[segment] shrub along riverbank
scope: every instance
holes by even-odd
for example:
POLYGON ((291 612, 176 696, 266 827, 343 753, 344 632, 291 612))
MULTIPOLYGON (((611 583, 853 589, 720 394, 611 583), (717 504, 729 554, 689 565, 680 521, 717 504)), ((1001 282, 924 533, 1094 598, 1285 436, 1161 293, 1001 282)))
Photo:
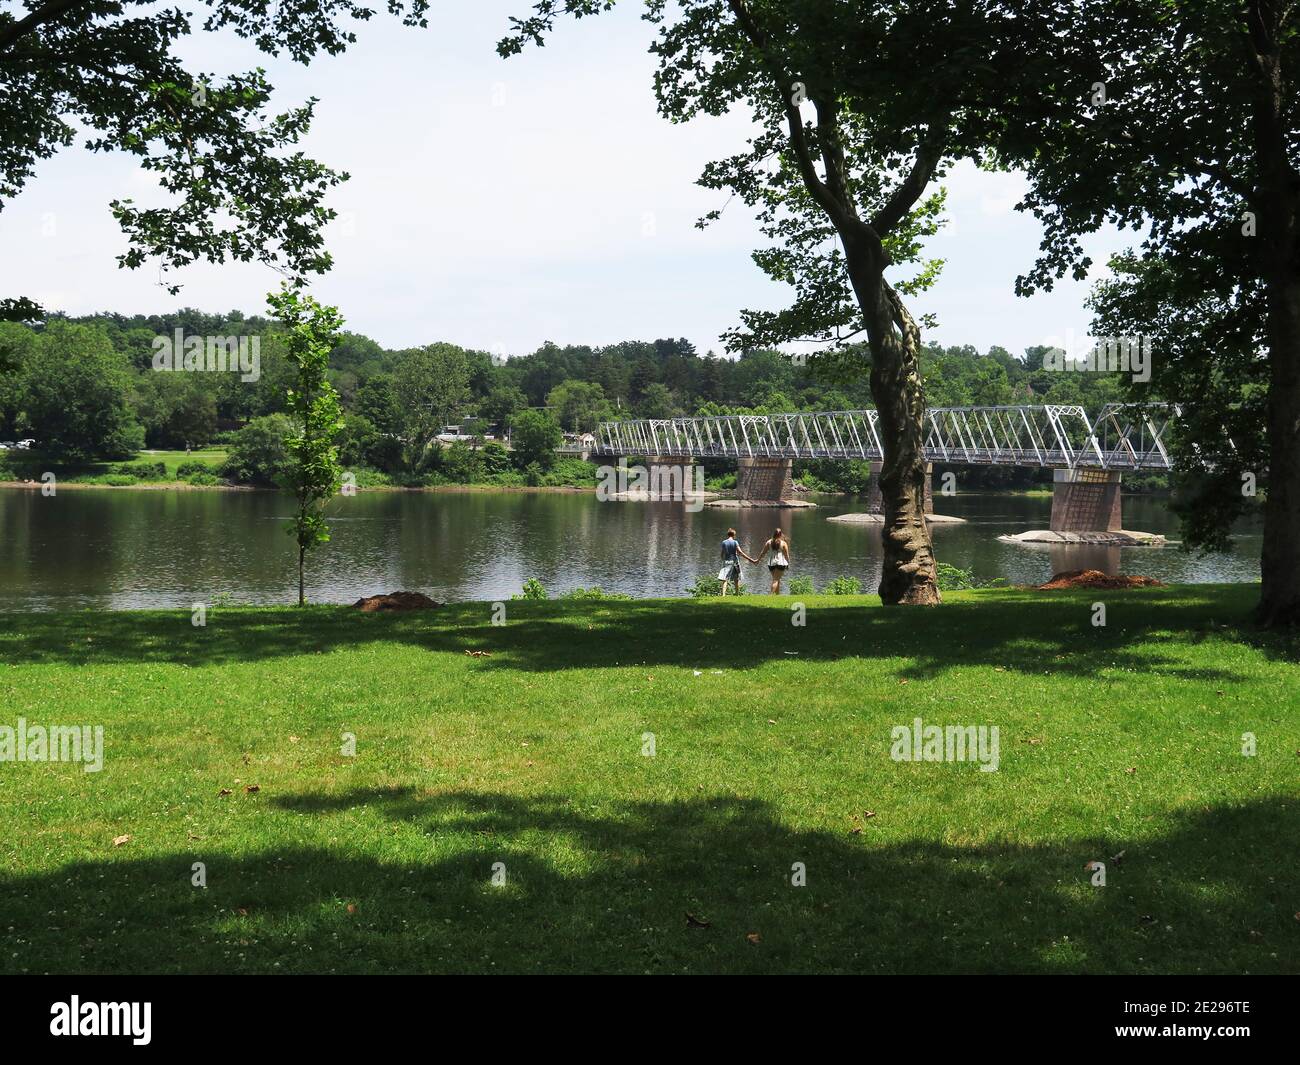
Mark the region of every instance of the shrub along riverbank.
POLYGON ((1156 588, 1119 593, 1004 590, 948 593, 939 609, 882 609, 869 597, 806 597, 801 627, 789 597, 618 602, 526 601, 467 603, 401 615, 364 615, 349 608, 265 609, 214 607, 197 629, 190 611, 11 614, 0 618, 1 724, 103 726, 103 770, 31 761, 0 765, 0 901, 7 931, 0 969, 13 972, 570 972, 1295 972, 1300 963, 1298 648, 1245 627, 1258 588, 1241 585, 1156 588), (890 757, 918 717, 926 725, 998 728, 998 767, 890 757), (1097 598, 1107 603, 1107 625, 1092 625, 1097 598))
MULTIPOLYGON (((240 459, 219 448, 198 451, 144 452, 135 460, 111 463, 105 462, 72 465, 46 462, 38 455, 25 454, 8 459, 0 452, 0 484, 41 483, 45 474, 52 471, 58 484, 119 488, 276 488, 274 478, 279 469, 240 465, 240 459)), ((490 474, 479 468, 449 472, 440 468, 415 477, 392 476, 364 467, 347 470, 353 484, 362 489, 459 487, 515 489, 526 488, 593 488, 597 482, 597 466, 578 459, 562 458, 545 470, 521 472, 512 469, 490 474)))

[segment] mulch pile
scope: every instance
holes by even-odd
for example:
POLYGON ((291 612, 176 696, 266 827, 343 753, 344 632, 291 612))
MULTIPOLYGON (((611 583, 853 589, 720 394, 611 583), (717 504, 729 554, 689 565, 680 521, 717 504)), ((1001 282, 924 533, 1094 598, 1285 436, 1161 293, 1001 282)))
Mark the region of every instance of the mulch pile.
POLYGON ((1088 588, 1106 590, 1154 586, 1163 586, 1164 582, 1146 576, 1111 575, 1092 569, 1087 570, 1069 571, 1054 574, 1050 581, 1037 587, 1041 590, 1053 590, 1075 588, 1088 588))
POLYGON ((382 612, 405 611, 435 608, 445 605, 417 592, 400 591, 360 598, 354 605, 363 612, 382 612))

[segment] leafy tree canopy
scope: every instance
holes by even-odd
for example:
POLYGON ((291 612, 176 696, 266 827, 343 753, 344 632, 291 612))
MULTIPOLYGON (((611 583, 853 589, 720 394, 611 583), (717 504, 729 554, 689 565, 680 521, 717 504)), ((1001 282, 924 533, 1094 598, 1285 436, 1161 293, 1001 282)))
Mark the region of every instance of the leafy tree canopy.
MULTIPOLYGON (((268 110, 273 89, 260 70, 222 74, 192 69, 179 59, 177 43, 195 31, 231 30, 272 56, 284 53, 302 63, 321 52, 337 55, 356 39, 351 24, 373 18, 374 10, 350 0, 317 0, 270 6, 260 0, 207 0, 197 14, 135 0, 24 0, 21 10, 0 12, 0 184, 0 210, 21 191, 39 162, 79 139, 91 151, 121 151, 135 156, 142 168, 156 174, 170 204, 145 207, 123 198, 110 205, 129 242, 119 264, 134 269, 155 258, 166 272, 196 261, 262 261, 296 279, 329 268, 320 228, 334 215, 323 203, 328 190, 346 178, 295 149, 311 121, 315 99, 275 115, 268 110)), ((406 24, 424 26, 428 0, 388 0, 387 10, 406 24)), ((0 319, 36 320, 41 308, 22 297, 0 300, 0 319)))

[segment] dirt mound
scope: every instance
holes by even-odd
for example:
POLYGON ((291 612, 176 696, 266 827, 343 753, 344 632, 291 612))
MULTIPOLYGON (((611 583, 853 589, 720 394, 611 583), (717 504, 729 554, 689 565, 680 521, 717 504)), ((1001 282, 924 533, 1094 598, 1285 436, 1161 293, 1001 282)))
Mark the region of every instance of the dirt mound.
POLYGON ((444 605, 420 593, 404 591, 390 593, 360 598, 354 605, 363 612, 384 612, 405 611, 436 608, 444 605))
POLYGON ((1036 587, 1040 590, 1051 590, 1075 588, 1087 588, 1107 590, 1154 586, 1163 586, 1163 582, 1153 578, 1143 576, 1111 575, 1092 569, 1074 571, 1065 571, 1053 575, 1049 582, 1036 587))

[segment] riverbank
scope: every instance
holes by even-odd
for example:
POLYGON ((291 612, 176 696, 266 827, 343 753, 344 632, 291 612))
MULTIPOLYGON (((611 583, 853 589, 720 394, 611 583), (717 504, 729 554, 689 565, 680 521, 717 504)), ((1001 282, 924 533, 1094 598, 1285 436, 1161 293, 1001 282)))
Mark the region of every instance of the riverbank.
MULTIPOLYGON (((255 491, 278 492, 274 485, 242 483, 217 475, 228 455, 223 449, 205 449, 196 451, 143 451, 132 461, 90 463, 81 465, 45 464, 39 455, 0 452, 0 488, 41 489, 53 474, 55 488, 101 488, 150 491, 169 490, 255 491)), ((361 466, 349 471, 356 492, 417 492, 430 491, 475 492, 594 491, 596 487, 596 466, 564 457, 541 476, 550 483, 527 485, 523 474, 513 473, 497 478, 461 483, 429 475, 439 483, 409 485, 392 483, 388 475, 361 466)))
MULTIPOLYGON (((281 490, 274 487, 236 484, 224 482, 213 485, 198 485, 180 481, 146 481, 125 485, 113 485, 60 480, 55 483, 57 492, 67 489, 121 491, 221 491, 277 493, 281 490)), ((464 485, 409 486, 377 485, 356 488, 357 492, 391 492, 446 493, 489 492, 516 493, 542 492, 561 493, 587 493, 596 491, 594 486, 532 486, 464 485)), ((44 482, 36 481, 1 481, 0 489, 40 490, 44 482)))
POLYGON ((806 597, 806 625, 791 626, 791 599, 506 603, 503 625, 485 601, 402 615, 364 614, 346 607, 263 609, 212 607, 197 628, 190 610, 2 615, 0 633, 7 724, 103 726, 103 770, 87 774, 79 764, 7 763, 0 774, 0 810, 24 831, 0 834, 0 899, 8 931, 0 969, 11 972, 1224 972, 1285 973, 1300 967, 1296 692, 1300 687, 1296 645, 1258 638, 1246 622, 1258 587, 1201 585, 1100 593, 1006 590, 948 593, 941 609, 881 609, 871 597, 806 597), (998 768, 890 757, 917 717, 925 724, 998 727, 998 768), (1091 623, 1099 593, 1109 609, 1106 627, 1091 623), (1106 863, 1106 887, 1093 886, 1093 861, 1106 863))

